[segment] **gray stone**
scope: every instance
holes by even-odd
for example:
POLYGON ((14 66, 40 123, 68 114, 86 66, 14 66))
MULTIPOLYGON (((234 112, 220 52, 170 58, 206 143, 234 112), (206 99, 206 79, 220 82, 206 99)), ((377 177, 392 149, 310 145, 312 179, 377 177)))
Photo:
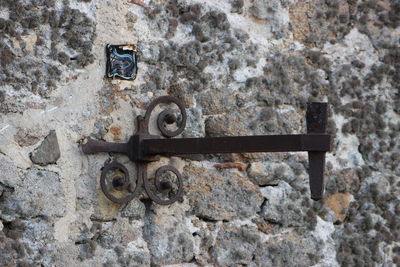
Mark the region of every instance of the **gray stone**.
MULTIPOLYGON (((41 261, 44 266, 73 266, 86 265, 83 263, 78 259, 78 252, 77 245, 72 242, 53 242, 55 243, 50 243, 45 247, 40 249, 43 255, 41 261)), ((35 263, 39 261, 37 260, 35 263)), ((106 258, 108 257, 103 257, 106 258)))
POLYGON ((79 252, 78 259, 82 261, 87 260, 93 258, 95 252, 97 247, 97 243, 93 240, 89 240, 86 242, 78 245, 79 249, 79 252))
MULTIPOLYGON (((215 116, 208 116, 205 122, 205 131, 208 136, 218 136, 241 135, 254 135, 277 134, 282 134, 282 130, 279 126, 279 120, 287 121, 287 119, 280 119, 276 110, 270 108, 250 106, 238 109, 233 109, 223 115, 215 116)), ((290 124, 289 122, 285 124, 290 124)))
POLYGON ((253 162, 250 166, 248 170, 249 177, 257 184, 261 186, 268 185, 277 185, 280 180, 284 180, 286 181, 295 179, 293 173, 289 167, 284 163, 257 162, 253 162))
POLYGON ((30 265, 38 265, 49 266, 49 260, 51 257, 44 256, 43 254, 47 254, 53 245, 54 238, 53 235, 54 232, 52 223, 42 218, 33 218, 28 220, 21 220, 17 219, 7 223, 3 232, 0 229, 0 250, 2 253, 0 259, 0 265, 4 266, 12 264, 15 265, 23 260, 25 262, 30 265))
MULTIPOLYGON (((283 14, 286 13, 281 0, 253 0, 253 4, 250 8, 250 13, 259 19, 263 19, 267 20, 267 21, 270 26, 273 33, 278 33, 284 30, 286 25, 287 25, 288 21, 283 14)), ((283 37, 279 35, 275 37, 283 37)))
POLYGON ((264 267, 273 266, 312 266, 318 263, 318 262, 321 257, 321 253, 320 248, 323 247, 318 245, 318 240, 311 235, 298 233, 294 231, 295 232, 281 233, 279 234, 279 238, 271 238, 261 245, 259 251, 256 253, 255 260, 257 266, 266 266, 264 267))
POLYGON ((26 260, 28 256, 26 252, 30 244, 26 244, 20 240, 21 236, 20 231, 24 229, 18 229, 13 227, 11 224, 8 231, 0 231, 0 249, 1 253, 0 260, 0 265, 3 266, 11 265, 12 266, 17 266, 18 258, 26 260), (4 233, 7 232, 7 234, 4 233))
POLYGON ((44 166, 50 164, 55 164, 56 162, 60 157, 60 150, 55 130, 51 130, 49 134, 48 134, 40 145, 35 150, 30 156, 31 160, 35 163, 39 165, 44 166))
POLYGON ((184 138, 185 137, 204 137, 205 135, 205 126, 201 109, 197 108, 189 108, 191 109, 187 109, 187 121, 185 129, 183 133, 184 138))
POLYGON ((263 201, 263 198, 257 186, 256 186, 245 177, 235 170, 226 170, 222 171, 205 169, 192 165, 184 167, 184 174, 187 180, 186 187, 186 196, 189 200, 191 206, 195 215, 201 218, 212 220, 228 220, 236 218, 247 218, 258 212, 263 201))
POLYGON ((140 219, 144 218, 146 209, 144 203, 137 199, 133 199, 122 209, 121 214, 121 216, 136 219, 140 219))
MULTIPOLYGON (((159 52, 160 54, 159 47, 152 44, 144 43, 139 43, 138 48, 141 54, 141 59, 142 57, 144 61, 150 61, 155 62, 159 57, 159 52)), ((129 13, 127 14, 131 14, 133 13, 129 13)))
POLYGON ((184 262, 188 262, 194 257, 194 239, 190 231, 186 225, 183 217, 164 214, 158 214, 156 215, 152 214, 146 218, 143 235, 148 245, 148 247, 152 256, 152 264, 162 265, 169 264, 175 264, 184 262))
POLYGON ((102 247, 106 249, 113 249, 117 246, 127 247, 130 243, 134 244, 137 243, 142 244, 143 242, 142 236, 143 226, 143 222, 134 220, 135 221, 131 221, 127 218, 123 218, 119 217, 119 218, 112 221, 106 222, 102 222, 99 229, 98 234, 98 238, 97 242, 102 247))
POLYGON ((229 112, 231 107, 234 105, 235 101, 234 95, 230 94, 226 96, 224 91, 222 90, 214 90, 211 92, 205 92, 199 95, 198 103, 202 106, 204 115, 209 115, 220 114, 222 113, 229 112))
POLYGON ((282 0, 253 0, 253 4, 250 10, 252 14, 253 15, 260 19, 273 19, 275 14, 277 15, 282 8, 281 1, 282 0))
POLYGON ((18 170, 15 164, 12 159, 5 155, 1 153, 0 154, 0 184, 2 184, 9 187, 15 187, 15 186, 20 184, 21 180, 20 176, 19 175, 18 170))
POLYGON ((247 108, 240 111, 232 110, 228 113, 224 114, 220 116, 210 116, 206 119, 205 124, 205 129, 207 136, 216 136, 239 135, 251 135, 254 131, 253 123, 257 120, 257 115, 255 112, 254 108, 247 108))
POLYGON ((49 217, 60 217, 64 215, 66 210, 66 206, 64 192, 61 184, 59 175, 57 173, 45 170, 35 169, 29 169, 25 175, 22 184, 16 187, 14 193, 7 199, 3 205, 6 207, 8 212, 16 212, 23 217, 27 218, 40 216, 49 217))
POLYGON ((277 186, 268 186, 261 188, 261 191, 266 200, 262 208, 260 215, 267 221, 280 224, 284 226, 301 226, 305 227, 308 226, 312 227, 316 222, 315 213, 312 211, 309 196, 303 197, 301 193, 297 191, 284 181, 280 181, 277 186))
POLYGON ((30 3, 2 1, 1 12, 1 24, 13 25, 8 30, 2 28, 1 43, 2 51, 2 59, 4 70, 0 76, 1 83, 0 100, 0 112, 21 112, 26 111, 28 107, 44 108, 47 100, 62 78, 75 75, 74 70, 79 69, 93 62, 93 57, 91 53, 96 27, 94 22, 90 19, 91 15, 81 12, 82 8, 75 9, 66 4, 55 5, 54 2, 35 2, 35 18, 31 12, 22 12, 30 3), (9 44, 10 39, 16 38, 15 31, 18 27, 23 34, 18 33, 18 45, 9 44), (45 28, 49 34, 42 34, 40 28, 45 28), (61 20, 56 19, 55 13, 61 15, 61 20), (5 87, 9 93, 3 94, 5 87), (13 20, 17 16, 22 20, 13 20), (61 51, 68 52, 68 57, 61 51), (19 79, 22 74, 25 79, 19 79), (54 47, 56 42, 59 47, 54 47), (70 60, 70 55, 75 60, 70 60), (65 32, 61 35, 60 30, 65 32), (4 80, 7 75, 8 81, 4 80), (24 66, 23 71, 20 65, 24 66))
POLYGON ((120 251, 119 247, 116 247, 115 249, 119 255, 119 257, 118 261, 119 265, 136 267, 143 266, 150 266, 151 262, 151 256, 150 252, 147 248, 147 244, 146 243, 143 239, 139 239, 132 243, 124 249, 122 253, 120 251))
POLYGON ((243 227, 239 228, 226 227, 221 229, 218 234, 215 245, 210 250, 213 261, 220 266, 228 266, 247 265, 252 264, 257 251, 261 244, 260 235, 256 228, 243 227))

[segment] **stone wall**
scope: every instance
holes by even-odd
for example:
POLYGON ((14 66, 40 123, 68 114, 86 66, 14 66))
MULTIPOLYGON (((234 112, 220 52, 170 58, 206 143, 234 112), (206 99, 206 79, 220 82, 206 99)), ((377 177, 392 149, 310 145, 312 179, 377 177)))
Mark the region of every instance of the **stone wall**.
POLYGON ((207 0, 158 1, 122 0, 0 0, 0 266, 153 266, 178 264, 182 266, 210 265, 221 266, 391 266, 400 263, 400 154, 399 150, 400 114, 400 0, 207 0), (167 158, 152 164, 153 168, 168 163, 180 170, 184 179, 184 199, 168 206, 154 204, 144 195, 126 205, 117 205, 106 199, 99 187, 100 168, 111 157, 125 164, 133 176, 135 167, 125 156, 106 154, 84 155, 78 145, 86 137, 109 141, 126 141, 136 128, 135 117, 142 114, 151 100, 160 95, 173 95, 185 101, 188 112, 188 123, 183 137, 305 133, 305 108, 308 101, 326 101, 330 103, 329 131, 335 138, 333 151, 327 154, 325 200, 317 202, 310 200, 306 153, 242 154, 208 156, 202 161, 167 158), (136 43, 139 52, 138 75, 134 82, 105 79, 105 46, 109 44, 136 43), (246 168, 216 169, 214 164, 236 161, 246 168))

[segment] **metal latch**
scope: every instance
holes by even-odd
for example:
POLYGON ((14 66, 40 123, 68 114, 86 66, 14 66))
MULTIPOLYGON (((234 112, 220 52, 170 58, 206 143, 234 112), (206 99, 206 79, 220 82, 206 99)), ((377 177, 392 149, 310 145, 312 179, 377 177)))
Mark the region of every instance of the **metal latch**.
POLYGON ((82 145, 82 149, 85 154, 90 154, 102 152, 110 152, 126 154, 137 166, 137 175, 135 184, 130 180, 128 170, 121 164, 115 161, 106 163, 102 170, 100 181, 101 188, 107 198, 116 203, 125 203, 140 195, 144 186, 147 194, 154 202, 165 205, 170 204, 181 198, 183 193, 183 183, 181 175, 177 169, 171 166, 163 166, 156 171, 154 181, 150 182, 147 176, 147 163, 159 160, 160 156, 190 158, 190 155, 203 154, 233 153, 272 152, 292 152, 307 151, 309 162, 309 174, 311 198, 317 201, 323 197, 324 185, 324 175, 325 155, 327 151, 331 151, 331 136, 326 134, 327 118, 327 103, 309 103, 306 114, 307 134, 239 136, 194 138, 188 138, 166 139, 149 133, 149 122, 151 113, 157 105, 172 103, 178 107, 180 112, 178 117, 172 109, 166 108, 157 116, 157 126, 163 136, 169 138, 181 134, 185 128, 187 117, 184 104, 181 100, 171 96, 163 96, 154 100, 148 107, 144 116, 137 116, 137 132, 131 136, 127 143, 117 143, 98 141, 90 139, 82 145), (176 129, 171 129, 174 123, 176 129), (107 179, 111 172, 111 179, 107 179), (171 174, 169 178, 165 176, 171 174))

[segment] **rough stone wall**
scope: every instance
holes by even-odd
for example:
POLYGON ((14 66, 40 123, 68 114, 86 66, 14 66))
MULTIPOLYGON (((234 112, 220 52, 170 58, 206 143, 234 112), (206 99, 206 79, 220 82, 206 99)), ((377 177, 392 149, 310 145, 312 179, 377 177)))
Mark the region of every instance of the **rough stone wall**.
POLYGON ((400 140, 400 0, 208 0, 157 1, 97 0, 0 0, 0 266, 152 266, 180 264, 186 266, 206 265, 225 266, 390 266, 400 264, 400 140), (293 133, 305 132, 305 110, 307 101, 328 101, 330 105, 329 132, 335 136, 333 151, 327 155, 325 201, 310 201, 306 153, 246 154, 208 156, 203 162, 174 158, 161 160, 178 168, 184 176, 184 200, 166 207, 153 204, 143 196, 125 205, 113 204, 104 197, 99 187, 100 170, 106 160, 112 157, 125 164, 133 175, 135 166, 125 156, 102 154, 85 156, 77 144, 86 136, 105 141, 126 141, 136 128, 135 117, 143 113, 148 103, 156 97, 167 94, 181 98, 186 102, 189 120, 183 137, 293 133), (137 44, 139 52, 138 76, 135 82, 104 79, 106 43, 116 44, 127 43, 137 44), (217 169, 213 165, 223 162, 240 162, 246 169, 217 169))

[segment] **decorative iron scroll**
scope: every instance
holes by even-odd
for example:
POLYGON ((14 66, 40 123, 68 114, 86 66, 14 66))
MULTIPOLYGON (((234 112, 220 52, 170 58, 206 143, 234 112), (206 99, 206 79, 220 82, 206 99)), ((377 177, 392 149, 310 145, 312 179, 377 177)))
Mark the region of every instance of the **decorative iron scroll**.
POLYGON ((159 156, 169 156, 188 157, 195 154, 266 152, 308 151, 309 156, 309 168, 311 199, 318 200, 323 198, 325 153, 331 150, 331 136, 326 134, 327 112, 327 103, 309 103, 306 116, 308 134, 286 135, 272 135, 190 138, 163 139, 156 135, 151 135, 149 131, 150 117, 156 106, 164 104, 174 104, 178 107, 179 111, 167 108, 158 114, 157 120, 157 126, 162 135, 168 138, 177 136, 182 133, 186 125, 187 117, 183 101, 171 96, 163 96, 154 100, 148 107, 144 116, 137 116, 137 131, 127 143, 112 143, 89 139, 82 147, 83 152, 87 154, 102 152, 113 152, 126 154, 137 166, 137 177, 132 181, 126 167, 117 162, 106 162, 102 170, 100 181, 101 188, 107 198, 116 203, 125 203, 140 195, 143 188, 151 200, 159 204, 168 205, 182 198, 183 190, 183 183, 181 175, 177 169, 171 166, 163 166, 156 170, 152 183, 147 175, 147 163, 159 160, 159 156), (176 129, 171 129, 174 124, 176 129), (109 181, 108 176, 113 178, 109 181), (170 177, 165 177, 168 173, 170 177))

